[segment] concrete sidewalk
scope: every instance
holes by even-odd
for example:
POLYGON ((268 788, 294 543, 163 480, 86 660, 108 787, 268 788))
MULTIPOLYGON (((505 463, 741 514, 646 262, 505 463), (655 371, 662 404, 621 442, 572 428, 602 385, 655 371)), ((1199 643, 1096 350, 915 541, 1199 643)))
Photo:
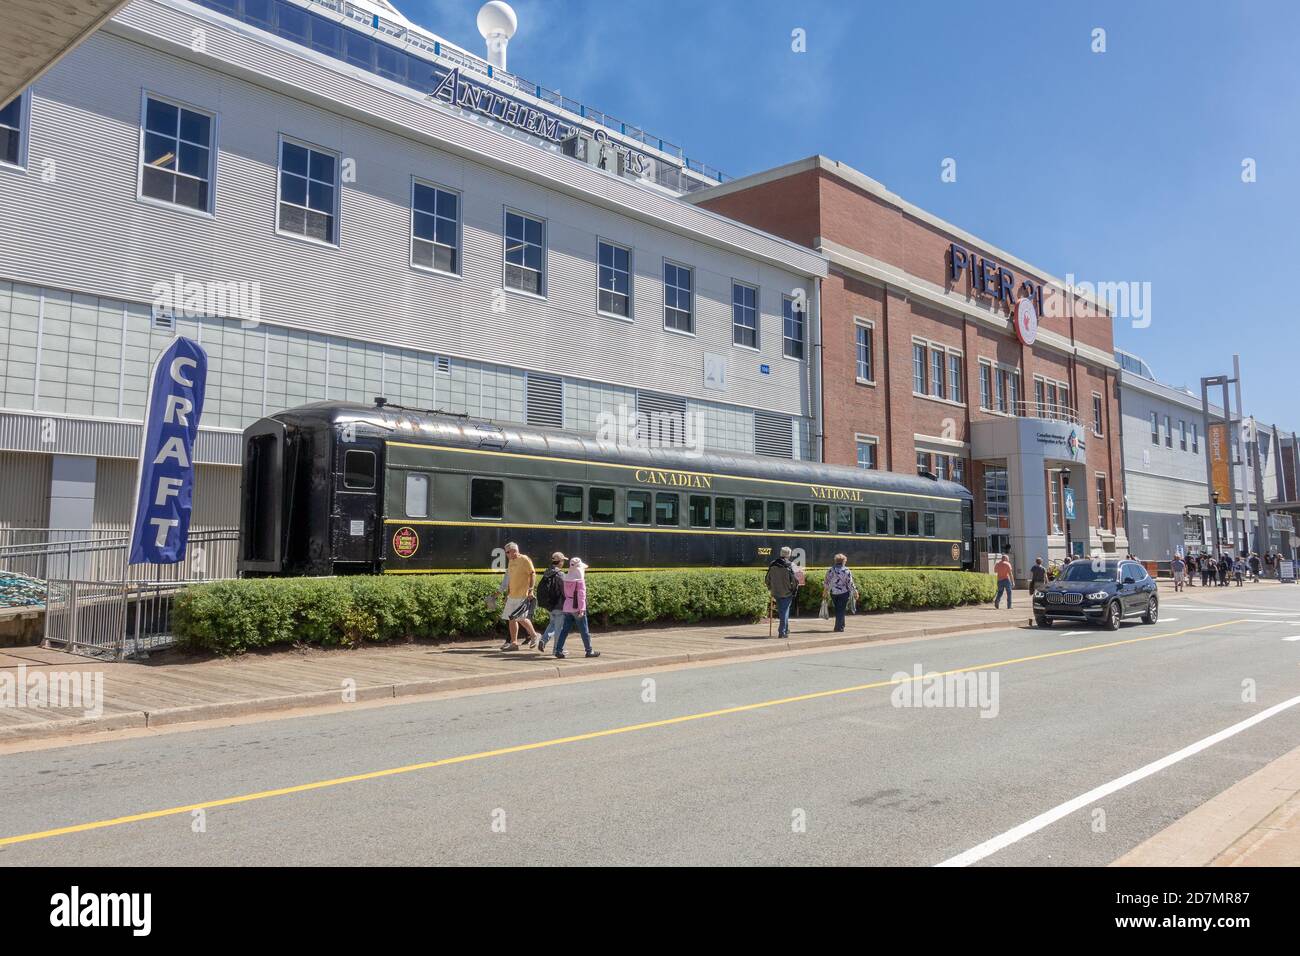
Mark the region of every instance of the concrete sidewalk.
POLYGON ((1229 788, 1113 862, 1111 866, 1210 866, 1219 867, 1300 865, 1300 748, 1297 748, 1229 788))
POLYGON ((823 647, 1027 624, 1030 617, 1028 595, 1018 591, 1015 611, 986 605, 940 610, 850 615, 845 633, 833 634, 833 622, 810 618, 794 619, 789 640, 768 639, 768 623, 672 627, 600 632, 592 636, 601 657, 587 660, 576 634, 569 637, 565 661, 530 650, 500 652, 501 639, 380 645, 354 649, 288 648, 227 659, 193 659, 168 651, 147 662, 107 663, 43 648, 0 649, 0 680, 22 674, 30 684, 36 675, 73 672, 103 674, 103 707, 100 716, 86 717, 83 709, 42 706, 0 706, 0 743, 110 730, 153 727, 297 708, 341 705, 348 687, 358 702, 624 670, 775 653, 793 649, 823 647))
MULTIPOLYGON (((0 649, 0 681, 22 674, 29 683, 39 675, 79 673, 103 675, 103 706, 101 715, 87 718, 82 707, 0 706, 0 744, 92 732, 153 727, 302 708, 342 705, 346 688, 361 702, 624 670, 777 653, 788 650, 845 645, 1028 624, 1031 616, 1029 594, 1023 590, 1015 592, 1015 611, 986 605, 939 610, 850 615, 845 633, 833 634, 831 622, 808 617, 793 620, 790 640, 768 639, 768 623, 670 627, 601 632, 592 636, 601 658, 586 660, 576 635, 570 638, 568 659, 562 661, 527 650, 503 654, 500 639, 372 646, 356 649, 286 648, 229 659, 192 659, 170 651, 144 663, 106 663, 62 652, 29 647, 0 649)), ((1168 583, 1161 586, 1162 600, 1199 600, 1225 605, 1281 584, 1266 582, 1242 588, 1193 588, 1176 596, 1168 583)))

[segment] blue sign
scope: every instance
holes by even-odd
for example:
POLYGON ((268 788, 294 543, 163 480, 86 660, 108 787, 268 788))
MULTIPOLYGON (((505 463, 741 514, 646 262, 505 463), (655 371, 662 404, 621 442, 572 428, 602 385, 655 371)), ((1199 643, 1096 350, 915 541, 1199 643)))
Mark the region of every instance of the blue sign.
POLYGON ((1067 486, 1063 490, 1064 513, 1066 520, 1071 521, 1076 520, 1076 512, 1074 491, 1071 487, 1067 486))
POLYGON ((129 563, 174 564, 184 559, 191 515, 194 470, 193 451, 203 405, 208 361, 206 353, 197 342, 178 336, 155 362, 144 426, 129 563))
POLYGON ((760 373, 764 375, 769 375, 771 370, 769 364, 760 364, 760 373))

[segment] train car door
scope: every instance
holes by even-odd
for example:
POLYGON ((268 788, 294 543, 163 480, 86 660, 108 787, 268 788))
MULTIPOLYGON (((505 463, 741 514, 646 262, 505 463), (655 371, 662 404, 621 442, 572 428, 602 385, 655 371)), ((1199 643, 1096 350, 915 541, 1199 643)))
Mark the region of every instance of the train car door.
POLYGON ((382 452, 377 441, 358 440, 353 442, 336 441, 332 517, 333 558, 338 572, 375 570, 379 560, 380 520, 379 496, 382 492, 382 452))

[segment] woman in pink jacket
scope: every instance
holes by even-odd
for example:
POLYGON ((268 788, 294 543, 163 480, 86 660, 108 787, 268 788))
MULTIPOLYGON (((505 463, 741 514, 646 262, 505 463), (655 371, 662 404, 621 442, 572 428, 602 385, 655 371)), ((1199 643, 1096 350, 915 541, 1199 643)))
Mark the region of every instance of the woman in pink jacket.
POLYGON ((578 628, 584 645, 586 657, 591 658, 600 656, 599 652, 593 650, 587 620, 585 576, 586 565, 577 557, 572 557, 563 585, 565 598, 563 608, 565 619, 555 645, 555 657, 562 659, 567 657, 563 650, 566 638, 571 629, 578 628))

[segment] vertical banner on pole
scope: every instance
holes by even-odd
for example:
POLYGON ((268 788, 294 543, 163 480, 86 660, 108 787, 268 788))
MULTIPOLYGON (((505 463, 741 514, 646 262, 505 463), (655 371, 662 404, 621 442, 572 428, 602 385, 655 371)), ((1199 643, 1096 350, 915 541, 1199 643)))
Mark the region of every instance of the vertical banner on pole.
POLYGON ((1218 502, 1222 504, 1232 500, 1231 463, 1228 436, 1228 425, 1224 423, 1210 423, 1207 432, 1207 447, 1210 458, 1212 485, 1212 492, 1218 495, 1218 502))
POLYGON ((129 563, 174 564, 184 560, 191 514, 194 474, 193 451, 203 405, 208 361, 206 353, 197 342, 178 336, 154 363, 143 434, 129 563))

